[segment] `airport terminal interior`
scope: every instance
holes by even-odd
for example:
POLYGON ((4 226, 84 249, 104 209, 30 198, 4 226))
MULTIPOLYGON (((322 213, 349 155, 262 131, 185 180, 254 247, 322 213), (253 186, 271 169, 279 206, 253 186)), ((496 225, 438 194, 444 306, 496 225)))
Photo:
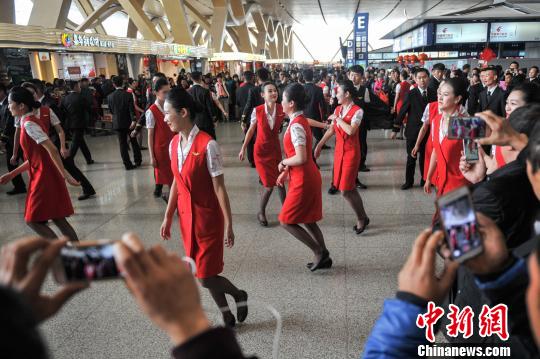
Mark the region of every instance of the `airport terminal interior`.
POLYGON ((539 358, 540 333, 540 1, 504 0, 112 0, 5 0, 0 2, 0 248, 0 318, 5 336, 5 358, 192 358, 337 358, 492 357, 539 358))

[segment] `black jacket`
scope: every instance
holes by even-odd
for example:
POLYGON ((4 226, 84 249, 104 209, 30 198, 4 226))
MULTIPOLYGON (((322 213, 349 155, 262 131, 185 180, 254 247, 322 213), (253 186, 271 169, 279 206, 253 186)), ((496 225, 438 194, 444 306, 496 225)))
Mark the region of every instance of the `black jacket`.
POLYGON ((8 106, 8 99, 7 96, 1 104, 0 102, 0 134, 7 137, 12 139, 15 133, 14 118, 9 110, 8 106))
MULTIPOLYGON (((416 87, 411 89, 404 99, 403 104, 396 118, 394 125, 394 131, 399 133, 399 129, 406 115, 408 115, 407 125, 405 129, 405 134, 407 138, 417 138, 421 127, 423 126, 422 117, 425 109, 428 104, 424 99, 419 88, 416 87)), ((430 95, 429 88, 426 88, 428 99, 430 95)))
POLYGON ((117 88, 115 91, 108 95, 107 100, 110 112, 113 116, 113 129, 115 130, 128 129, 133 121, 135 121, 135 114, 133 96, 122 88, 117 88))
POLYGON ((242 122, 249 125, 250 120, 253 109, 259 105, 264 104, 264 100, 261 95, 261 91, 260 86, 255 86, 250 88, 248 93, 248 97, 245 105, 242 112, 242 122))
POLYGON ((474 116, 475 113, 480 112, 480 94, 483 90, 484 89, 483 84, 479 83, 477 84, 469 87, 469 90, 467 106, 467 111, 470 116, 474 116))
POLYGON ((434 76, 430 76, 430 78, 428 84, 428 102, 433 102, 437 101, 437 91, 440 84, 440 80, 439 82, 434 76))
POLYGON ((80 93, 76 92, 71 92, 61 100, 61 107, 62 111, 65 115, 66 121, 66 127, 69 129, 83 129, 87 127, 88 112, 91 105, 88 101, 87 98, 80 93))
POLYGON ((255 87, 255 85, 249 82, 242 86, 239 86, 236 91, 236 104, 239 108, 240 112, 243 113, 243 111, 246 105, 248 98, 250 90, 251 89, 255 87))
POLYGON ((505 117, 506 112, 505 111, 505 92, 501 88, 497 86, 493 92, 488 102, 487 93, 488 89, 486 88, 479 94, 480 111, 492 110, 490 111, 494 112, 497 116, 505 117))
POLYGON ((217 115, 214 103, 213 104, 212 96, 209 90, 197 84, 195 84, 188 89, 188 93, 192 96, 196 103, 199 107, 199 110, 196 114, 195 123, 200 129, 205 130, 214 129, 214 119, 217 115))
POLYGON ((313 83, 305 83, 304 86, 305 92, 309 99, 304 109, 304 117, 312 119, 318 121, 322 121, 324 114, 325 103, 322 89, 318 86, 313 83))

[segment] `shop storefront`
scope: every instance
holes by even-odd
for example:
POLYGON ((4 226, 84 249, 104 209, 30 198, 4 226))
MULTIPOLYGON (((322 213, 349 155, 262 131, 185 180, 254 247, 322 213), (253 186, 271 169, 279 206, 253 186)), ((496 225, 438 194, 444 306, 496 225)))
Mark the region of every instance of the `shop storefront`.
POLYGON ((255 71, 263 66, 266 61, 266 57, 262 55, 238 52, 223 52, 221 53, 215 53, 210 60, 210 71, 214 74, 222 72, 228 72, 232 75, 235 74, 240 75, 245 71, 255 71))
MULTIPOLYGON (((24 73, 31 73, 33 77, 51 81, 55 78, 71 79, 90 78, 103 75, 109 78, 114 75, 136 77, 140 74, 150 75, 158 71, 164 72, 171 78, 183 68, 190 72, 195 68, 205 71, 206 61, 212 53, 206 48, 201 47, 150 41, 78 32, 66 32, 56 29, 50 29, 34 26, 24 26, 1 23, 0 28, 0 50, 4 52, 26 51, 25 57, 31 71, 27 68, 24 73)), ((9 68, 16 72, 20 65, 15 66, 12 61, 6 60, 6 56, 0 56, 0 75, 9 68)))

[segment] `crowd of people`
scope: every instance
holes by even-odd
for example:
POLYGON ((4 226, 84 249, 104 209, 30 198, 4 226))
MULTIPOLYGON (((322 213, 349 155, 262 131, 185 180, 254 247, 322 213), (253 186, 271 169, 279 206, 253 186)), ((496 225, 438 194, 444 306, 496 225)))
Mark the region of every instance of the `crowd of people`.
MULTIPOLYGON (((434 190, 438 198, 466 185, 470 190, 484 252, 460 264, 451 257, 437 208, 428 229, 419 235, 399 276, 396 298, 387 300, 363 351, 366 358, 388 357, 395 358, 415 357, 419 345, 428 343, 423 330, 418 327, 417 317, 428 309, 428 301, 445 306, 452 304, 480 313, 484 305, 507 304, 509 338, 446 336, 449 343, 478 343, 509 346, 516 358, 537 358, 540 341, 540 263, 537 251, 540 228, 537 215, 540 193, 540 96, 538 68, 523 69, 514 61, 505 72, 500 66, 448 70, 440 62, 429 69, 421 67, 378 69, 356 65, 344 70, 318 71, 311 68, 280 71, 263 68, 237 76, 224 73, 215 75, 181 71, 174 80, 160 73, 134 79, 117 76, 49 84, 36 80, 11 86, 0 85, 0 122, 9 172, 0 177, 0 184, 14 183, 9 195, 27 194, 24 221, 41 237, 49 239, 57 237, 48 225, 52 221, 69 241, 78 241, 77 233, 66 219, 74 213, 66 183, 82 187, 81 201, 97 194, 74 160, 79 148, 89 165, 94 164, 85 136, 94 132, 109 110, 126 171, 142 166, 142 150, 147 148, 153 172, 154 195, 167 201, 160 236, 170 240, 173 217, 177 212, 185 252, 195 263, 195 276, 220 308, 226 328, 211 328, 203 311, 193 276, 180 263, 180 258, 157 245, 147 251, 136 236, 128 233, 116 246, 115 257, 125 281, 143 311, 173 339, 175 358, 244 358, 231 329, 248 316, 248 294, 223 276, 223 250, 234 245, 233 217, 224 178, 224 163, 215 132, 220 122, 237 122, 245 135, 237 157, 256 169, 262 189, 256 221, 263 227, 269 226, 265 208, 276 187, 282 203, 278 219, 283 228, 312 252, 314 258, 306 264, 309 271, 330 270, 333 262, 319 223, 323 217, 321 173, 317 161, 322 151, 329 151, 328 141, 335 136, 330 194, 340 192, 357 217, 351 231, 359 235, 367 231, 370 221, 360 190, 368 189, 358 176, 371 170, 367 166, 368 130, 392 129, 391 139, 406 139, 404 191, 414 187, 417 158, 419 163, 419 184, 428 195, 434 190), (469 141, 449 137, 451 117, 478 116, 487 126, 487 136, 469 141), (466 146, 477 149, 479 159, 472 161, 464 154, 466 146), (234 316, 225 295, 232 295, 237 308, 234 316), (436 257, 444 260, 444 272, 436 272, 436 257), (28 188, 20 175, 29 172, 28 188), (144 127, 148 141, 142 146, 144 127)), ((29 345, 8 347, 11 357, 46 357, 43 343, 36 333, 36 324, 54 314, 70 296, 85 288, 80 284, 68 284, 52 297, 43 296, 39 289, 51 264, 66 240, 24 239, 4 246, 0 260, 0 279, 5 305, 1 315, 15 329, 9 333, 28 340, 29 345), (40 259, 28 268, 29 255, 42 250, 40 259)))

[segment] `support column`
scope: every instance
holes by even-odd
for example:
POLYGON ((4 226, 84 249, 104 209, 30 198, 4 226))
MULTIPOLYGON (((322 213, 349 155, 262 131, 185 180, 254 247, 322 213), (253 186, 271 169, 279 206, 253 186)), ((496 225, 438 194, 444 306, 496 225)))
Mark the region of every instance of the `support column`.
POLYGON ((257 43, 255 50, 255 54, 264 54, 266 46, 267 30, 266 26, 265 21, 262 15, 259 11, 253 11, 251 14, 255 23, 258 32, 256 37, 257 43))
POLYGON ((223 47, 226 23, 228 14, 227 0, 212 0, 214 8, 214 12, 212 17, 211 30, 211 45, 214 52, 221 52, 223 47))
POLYGON ((71 0, 57 0, 37 1, 35 0, 29 19, 28 25, 34 25, 50 28, 65 29, 67 17, 71 4, 71 0))
MULTIPOLYGON (((107 34, 101 24, 103 20, 104 20, 116 12, 121 10, 121 6, 112 7, 110 6, 114 4, 118 4, 116 0, 107 0, 98 8, 93 10, 89 13, 83 13, 86 17, 84 21, 75 29, 78 31, 84 31, 89 28, 95 27, 97 33, 107 34)), ((90 2, 88 6, 92 6, 90 2)), ((82 1, 88 1, 86 0, 79 0, 82 1)))
POLYGON ((0 23, 4 23, 15 24, 15 0, 5 0, 1 1, 2 11, 0 11, 0 23))
MULTIPOLYGON (((86 18, 88 18, 95 10, 90 0, 76 0, 75 3, 81 14, 86 18)), ((106 34, 106 33, 102 25, 100 24, 99 24, 94 27, 95 32, 101 34, 106 34)), ((110 2, 109 1, 105 1, 105 2, 102 6, 106 3, 110 2)))
POLYGON ((170 25, 170 30, 175 43, 193 45, 193 39, 189 28, 189 24, 184 6, 184 0, 161 0, 165 14, 166 14, 170 25))
POLYGON ((253 51, 249 34, 246 21, 246 16, 244 8, 241 0, 230 0, 230 10, 232 15, 239 23, 239 25, 231 27, 236 30, 236 34, 238 35, 238 43, 239 51, 243 52, 252 53, 253 51))
POLYGON ((153 24, 143 11, 142 6, 138 0, 117 0, 120 4, 127 13, 129 17, 142 35, 145 40, 162 41, 163 39, 158 32, 153 24))

